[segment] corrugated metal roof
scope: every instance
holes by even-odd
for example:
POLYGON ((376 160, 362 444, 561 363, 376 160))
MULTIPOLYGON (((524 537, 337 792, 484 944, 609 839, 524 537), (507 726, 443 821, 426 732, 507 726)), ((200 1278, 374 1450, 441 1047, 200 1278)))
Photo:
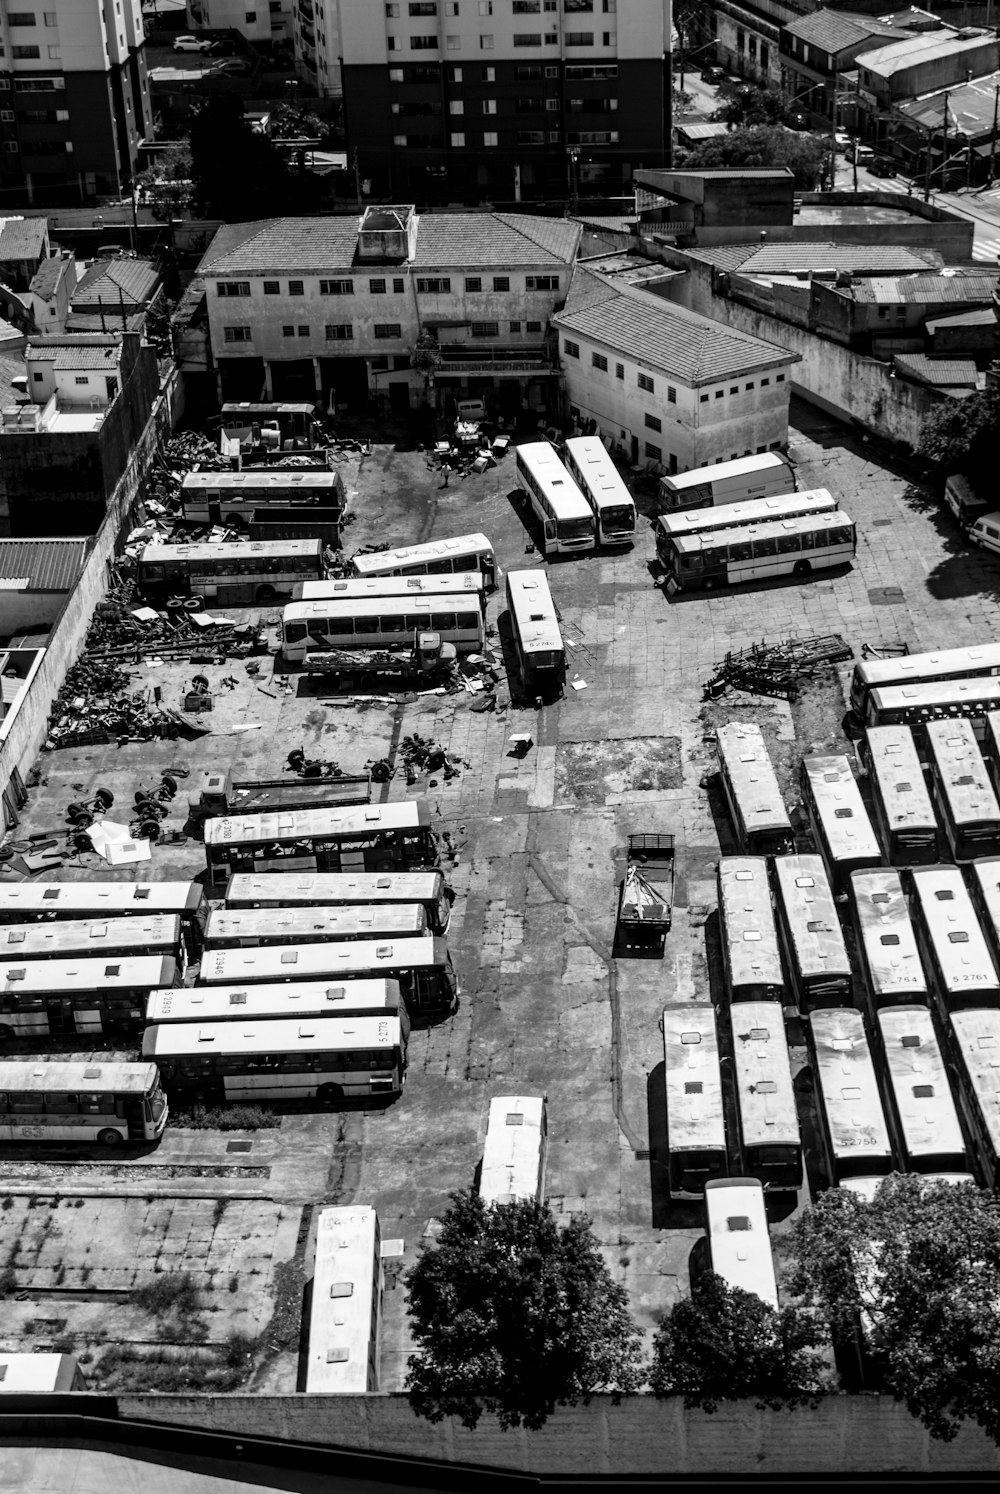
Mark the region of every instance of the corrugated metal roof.
POLYGON ((0 261, 4 262, 37 259, 44 254, 47 229, 47 220, 43 218, 6 219, 0 229, 0 261))
POLYGON ((971 273, 952 275, 916 275, 908 277, 890 277, 874 276, 858 282, 852 289, 855 301, 860 304, 918 304, 982 302, 989 305, 997 280, 996 274, 971 273))
POLYGON ((977 382, 977 369, 974 360, 933 359, 924 354, 897 354, 894 359, 894 365, 897 371, 924 383, 938 387, 949 386, 975 387, 977 382))
POLYGON ((710 138, 715 138, 728 133, 728 126, 721 121, 713 122, 681 122, 676 127, 678 135, 692 141, 698 141, 710 138))
POLYGON ((51 539, 0 539, 0 581, 27 578, 29 589, 41 591, 69 591, 80 575, 90 542, 86 537, 51 539))
POLYGON ((822 9, 813 14, 787 23, 782 27, 786 33, 827 52, 834 53, 889 29, 866 23, 867 18, 844 15, 831 10, 822 9))
POLYGON ((963 37, 941 31, 936 31, 903 39, 858 55, 855 60, 859 68, 864 68, 882 78, 888 78, 929 58, 938 61, 945 57, 981 48, 992 40, 990 34, 984 33, 971 37, 963 37))
POLYGON ((73 306, 82 309, 99 301, 105 304, 117 304, 122 300, 128 305, 142 305, 155 293, 160 278, 157 268, 148 260, 132 259, 97 260, 80 280, 72 294, 73 306))
POLYGON ((928 332, 934 333, 938 328, 988 326, 996 326, 996 315, 992 306, 959 313, 955 313, 927 319, 925 323, 928 332))

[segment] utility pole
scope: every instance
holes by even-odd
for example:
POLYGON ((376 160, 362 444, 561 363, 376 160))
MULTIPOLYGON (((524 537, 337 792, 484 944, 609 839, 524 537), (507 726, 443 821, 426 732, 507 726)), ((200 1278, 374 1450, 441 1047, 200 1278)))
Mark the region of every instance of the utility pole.
POLYGON ((989 171, 989 185, 992 186, 994 181, 997 137, 998 113, 998 105, 1000 105, 1000 85, 996 85, 994 92, 994 105, 991 140, 989 171))
POLYGON ((355 181, 356 195, 356 203, 358 212, 362 212, 362 200, 357 147, 355 146, 353 152, 353 168, 355 181))
POLYGON ((942 158, 942 181, 941 186, 943 191, 947 190, 948 142, 948 110, 949 90, 944 90, 942 158))

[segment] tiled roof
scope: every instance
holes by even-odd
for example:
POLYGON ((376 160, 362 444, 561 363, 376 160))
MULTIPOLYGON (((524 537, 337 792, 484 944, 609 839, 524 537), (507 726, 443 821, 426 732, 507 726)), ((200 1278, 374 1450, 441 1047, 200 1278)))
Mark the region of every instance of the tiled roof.
POLYGON ((938 59, 982 47, 992 39, 986 33, 964 38, 956 33, 945 35, 937 31, 903 39, 858 55, 854 61, 861 68, 865 68, 883 78, 887 78, 928 58, 938 59))
POLYGON ((71 261, 64 259, 60 254, 43 259, 29 285, 29 291, 45 299, 54 293, 63 275, 69 267, 71 261))
POLYGON ((949 314, 927 319, 925 323, 928 332, 932 333, 941 328, 987 326, 996 325, 996 315, 992 307, 984 307, 968 311, 949 314))
POLYGON ((835 53, 871 36, 876 27, 868 24, 860 17, 847 16, 831 10, 821 9, 813 14, 785 24, 783 30, 787 33, 829 53, 835 53))
POLYGON ((977 381, 977 369, 974 360, 933 359, 924 354, 896 354, 894 361, 895 369, 923 383, 935 386, 975 386, 977 381))
MULTIPOLYGON (((520 265, 533 266, 572 263, 581 232, 580 225, 560 218, 546 218, 500 213, 430 213, 419 216, 412 268, 449 267, 488 268, 520 265)), ((359 220, 355 217, 319 217, 315 218, 283 218, 221 228, 200 264, 199 273, 228 274, 303 271, 318 272, 355 267, 359 220)))
POLYGON ((81 347, 59 348, 53 365, 57 371, 81 371, 88 370, 111 371, 117 368, 120 356, 120 343, 110 347, 81 347))
POLYGON ((47 229, 47 222, 43 217, 17 220, 8 219, 4 221, 0 230, 0 261, 6 262, 24 260, 38 259, 44 254, 47 229))
POLYGON ((128 305, 139 305, 148 301, 155 291, 159 281, 159 272, 149 260, 129 259, 97 260, 77 283, 72 295, 73 306, 82 309, 88 305, 96 305, 99 299, 105 306, 123 301, 128 305))
POLYGON ((16 378, 25 378, 25 364, 21 352, 0 352, 0 409, 5 408, 24 398, 23 392, 15 387, 12 381, 16 378))
POLYGON ((4 580, 28 579, 29 589, 43 591, 69 591, 79 577, 90 542, 86 537, 77 538, 0 540, 0 590, 4 580))
POLYGON ((855 301, 860 304, 878 304, 965 303, 979 301, 989 304, 997 282, 996 274, 974 273, 950 275, 917 275, 906 277, 890 277, 874 276, 860 281, 852 288, 855 301))
MULTIPOLYGON (((599 301, 581 284, 579 300, 571 290, 565 310, 553 318, 556 325, 574 331, 643 362, 688 385, 706 384, 746 371, 784 367, 799 360, 796 354, 697 315, 638 288, 602 286, 603 296, 599 301)), ((574 291, 579 281, 596 278, 580 268, 573 278, 574 291)))
POLYGON ((918 253, 904 246, 852 244, 792 240, 773 244, 730 245, 686 249, 682 252, 690 259, 711 264, 719 270, 761 274, 791 274, 822 270, 847 270, 860 275, 929 271, 941 258, 935 251, 928 250, 918 253))

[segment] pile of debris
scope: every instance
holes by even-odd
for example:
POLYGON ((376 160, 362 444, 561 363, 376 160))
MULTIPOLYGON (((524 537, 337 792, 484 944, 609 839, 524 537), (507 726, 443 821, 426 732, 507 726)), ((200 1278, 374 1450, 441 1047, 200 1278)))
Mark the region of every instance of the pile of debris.
POLYGON ((772 644, 762 642, 747 649, 728 652, 722 662, 716 666, 716 673, 704 686, 703 699, 720 697, 727 688, 792 700, 796 698, 801 687, 817 674, 853 657, 853 649, 841 635, 833 634, 783 641, 772 644))
MULTIPOLYGON (((460 767, 470 768, 471 764, 457 755, 449 755, 441 743, 415 733, 401 739, 398 748, 393 748, 386 758, 369 762, 365 765, 374 783, 388 782, 394 777, 398 766, 396 759, 400 758, 407 785, 415 785, 420 774, 440 774, 446 783, 459 776, 460 767)), ((436 786, 436 780, 431 778, 429 786, 436 786)))
POLYGON ((239 626, 227 619, 218 619, 186 605, 161 612, 149 606, 134 605, 134 579, 119 574, 116 583, 103 602, 97 606, 85 643, 85 657, 92 663, 139 663, 143 657, 174 659, 199 655, 192 662, 230 658, 243 659, 267 653, 268 643, 262 627, 249 624, 239 626))
POLYGON ((211 471, 228 471, 232 469, 231 460, 220 453, 217 443, 202 435, 192 432, 186 432, 169 439, 164 448, 164 456, 167 467, 184 473, 194 470, 211 471))

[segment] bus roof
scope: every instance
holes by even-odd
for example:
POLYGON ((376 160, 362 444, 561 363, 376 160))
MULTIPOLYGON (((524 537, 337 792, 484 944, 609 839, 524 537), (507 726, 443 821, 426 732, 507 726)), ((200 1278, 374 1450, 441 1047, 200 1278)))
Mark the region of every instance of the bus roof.
POLYGON ((800 1144, 800 1134, 781 1004, 776 1001, 748 1001, 731 1004, 730 1010, 733 1038, 733 1062, 743 1139, 746 1146, 800 1144))
POLYGON ((381 1017, 318 1017, 240 1022, 224 1021, 162 1024, 146 1027, 143 1037, 143 1056, 153 1061, 184 1056, 228 1055, 232 1056, 280 1052, 316 1052, 400 1046, 402 1041, 399 1018, 381 1017))
POLYGON ((96 1059, 89 1061, 66 1061, 56 1058, 42 1058, 0 1059, 0 1092, 42 1093, 47 1091, 60 1092, 112 1092, 123 1094, 144 1095, 153 1088, 158 1076, 155 1063, 96 1059))
POLYGON ((208 819, 204 827, 204 841, 207 846, 245 841, 255 842, 312 837, 376 834, 382 831, 405 831, 422 829, 430 826, 430 809, 425 799, 385 804, 264 812, 239 816, 221 816, 208 819))
POLYGON ((761 728, 757 723, 730 722, 719 727, 717 733, 717 748, 733 787, 746 828, 750 832, 774 828, 791 830, 790 820, 761 728))
POLYGON ((559 519, 577 517, 591 517, 590 506, 556 450, 547 440, 520 444, 516 449, 517 465, 529 471, 543 490, 546 498, 551 502, 555 516, 559 519))
POLYGON ((291 905, 299 901, 343 903, 389 900, 418 902, 440 896, 444 885, 443 872, 435 871, 360 873, 296 873, 233 874, 226 885, 225 901, 229 907, 256 899, 274 899, 280 905, 291 905))
POLYGON ((871 697, 878 713, 909 708, 931 709, 955 707, 958 714, 980 705, 985 710, 1000 706, 1000 678, 992 676, 946 679, 880 686, 871 690, 871 697))
POLYGON ((317 467, 304 469, 251 468, 245 471, 208 471, 192 472, 185 475, 181 485, 181 498, 211 492, 239 499, 244 489, 311 489, 338 490, 341 480, 338 472, 317 467))
POLYGON ((678 553, 684 555, 701 554, 734 544, 835 529, 854 523, 849 515, 840 510, 795 515, 781 519, 740 526, 739 530, 714 530, 699 534, 684 534, 671 537, 671 543, 678 553))
POLYGON ((867 745, 872 776, 877 783, 888 826, 891 831, 920 829, 936 832, 937 822, 911 730, 905 723, 871 727, 867 733, 867 745))
POLYGON ((429 620, 431 611, 469 609, 475 598, 468 593, 454 592, 438 595, 428 594, 365 598, 340 596, 291 602, 283 608, 283 624, 317 618, 342 618, 351 619, 360 614, 395 617, 426 609, 429 620))
POLYGON ((204 951, 198 984, 237 984, 242 980, 265 981, 332 978, 382 969, 396 971, 435 968, 447 962, 447 947, 444 939, 425 935, 413 938, 379 939, 204 951))
POLYGON ((882 999, 890 1001, 900 995, 918 999, 927 997, 927 985, 908 905, 898 871, 891 868, 856 870, 850 877, 851 891, 876 1004, 882 999))
POLYGON ((208 915, 204 937, 208 945, 219 939, 292 937, 303 943, 334 937, 346 938, 365 933, 369 938, 417 936, 427 932, 426 913, 421 905, 401 902, 383 907, 366 905, 331 907, 319 905, 302 908, 241 909, 215 908, 208 915))
POLYGON ((828 489, 818 488, 748 500, 701 509, 676 511, 659 516, 658 523, 666 535, 673 537, 757 524, 804 514, 836 511, 838 504, 828 489))
POLYGON ((173 984, 176 966, 173 956, 153 955, 121 958, 115 957, 36 960, 0 963, 0 991, 13 996, 62 991, 69 993, 80 990, 111 991, 133 988, 145 989, 173 984))
POLYGON ((926 734, 939 779, 946 796, 951 816, 957 827, 986 822, 993 823, 1000 821, 1000 807, 970 721, 965 717, 927 722, 926 734))
POLYGON ((485 1203, 503 1203, 521 1199, 536 1199, 539 1195, 545 1147, 546 1105, 544 1098, 502 1096, 491 1099, 480 1176, 479 1194, 485 1203))
POLYGON ((731 1285, 757 1295, 774 1308, 778 1308, 778 1295, 762 1184, 757 1179, 727 1178, 708 1181, 705 1186, 707 1225, 713 1269, 731 1285))
POLYGON ((563 644, 557 616, 546 577, 540 568, 523 571, 507 571, 507 592, 511 608, 514 612, 524 652, 529 654, 547 651, 562 651, 563 644))
POLYGON ((1000 1155, 1000 1010, 993 1008, 978 1008, 951 1013, 950 1021, 968 1082, 973 1091, 994 1151, 1000 1155))
POLYGON ((707 482, 715 482, 780 467, 791 468, 791 463, 780 451, 770 451, 717 463, 670 476, 668 480, 671 487, 679 492, 707 482))
POLYGON ((318 539, 291 539, 264 541, 233 541, 220 543, 176 544, 151 542, 145 546, 140 559, 141 564, 162 564, 172 561, 204 561, 208 560, 237 561, 320 556, 323 542, 318 539))
POLYGON ((30 882, 14 885, 0 885, 0 918, 22 917, 26 914, 69 910, 82 916, 89 912, 113 915, 127 912, 156 913, 189 913, 198 911, 204 899, 204 892, 198 883, 185 881, 136 883, 86 881, 68 883, 30 882))
POLYGON ((379 1223, 374 1207, 354 1204, 321 1208, 318 1214, 306 1370, 309 1393, 364 1393, 371 1388, 370 1365, 378 1350, 370 1339, 377 1337, 381 1308, 372 1295, 382 1296, 379 1223))
POLYGON ((908 1154, 913 1157, 964 1154, 965 1143, 948 1080, 945 1062, 935 1031, 930 1010, 924 1007, 894 1006, 877 1010, 876 1016, 881 1032, 888 1070, 908 1154))
POLYGON ((851 975, 851 967, 834 898, 822 859, 819 855, 786 855, 773 857, 776 880, 798 966, 803 977, 851 975))
POLYGON ((767 874, 767 863, 763 857, 733 856, 721 858, 718 867, 718 881, 724 938, 727 945, 732 986, 769 984, 783 985, 784 976, 767 874))
POLYGON ((399 566, 441 560, 476 554, 493 555, 493 545, 483 533, 473 533, 449 538, 439 539, 415 545, 363 554, 355 554, 350 561, 356 573, 361 576, 392 570, 399 566))
POLYGON ((160 1022, 184 1022, 231 1020, 256 1020, 268 1015, 291 1018, 301 1014, 337 1016, 346 1011, 385 1011, 394 1016, 404 1009, 398 981, 385 979, 358 979, 331 985, 325 982, 289 982, 188 988, 172 987, 149 992, 146 1005, 146 1022, 151 1025, 160 1022))
POLYGON ((710 1004, 689 1003, 664 1008, 662 1018, 664 1046, 668 1144, 670 1151, 704 1148, 725 1149, 725 1133, 720 1065, 714 1007, 710 1004))
POLYGON ((861 1013, 852 1008, 819 1009, 810 1014, 809 1028, 828 1127, 831 1148, 836 1158, 843 1161, 861 1160, 875 1173, 892 1171, 893 1149, 882 1105, 878 1083, 861 1013))
POLYGON ((1000 934, 1000 857, 981 857, 974 860, 968 868, 981 901, 985 913, 992 923, 998 937, 1000 934))
POLYGON ((476 571, 425 575, 353 577, 320 581, 308 580, 300 583, 300 600, 304 602, 348 598, 432 597, 436 599, 444 595, 466 597, 470 592, 479 596, 486 590, 482 571, 476 571))
POLYGON ((854 678, 872 689, 888 684, 924 682, 943 675, 959 673, 964 666, 972 671, 990 668, 1000 669, 1000 643, 989 642, 977 645, 862 661, 855 665, 854 678))
POLYGON ((261 402, 230 401, 222 403, 221 415, 234 414, 270 415, 291 414, 303 414, 312 417, 315 412, 315 406, 308 402, 261 402))
POLYGON ((576 468, 583 477, 592 496, 599 506, 603 503, 618 505, 623 504, 634 509, 634 500, 608 451, 598 436, 569 438, 565 444, 566 450, 576 468))
POLYGON ((101 947, 117 949, 131 948, 140 951, 179 945, 181 933, 179 916, 163 914, 150 917, 133 917, 47 921, 19 924, 7 923, 0 926, 0 958, 39 956, 60 951, 81 952, 91 949, 98 954, 101 947))
POLYGON ((996 993, 998 986, 997 971, 961 871, 956 865, 912 867, 910 875, 924 921, 948 994, 979 991, 996 993))
POLYGON ((881 860, 881 850, 873 829, 847 755, 819 755, 802 758, 802 767, 808 778, 831 854, 836 861, 856 856, 871 856, 877 861, 881 860))

